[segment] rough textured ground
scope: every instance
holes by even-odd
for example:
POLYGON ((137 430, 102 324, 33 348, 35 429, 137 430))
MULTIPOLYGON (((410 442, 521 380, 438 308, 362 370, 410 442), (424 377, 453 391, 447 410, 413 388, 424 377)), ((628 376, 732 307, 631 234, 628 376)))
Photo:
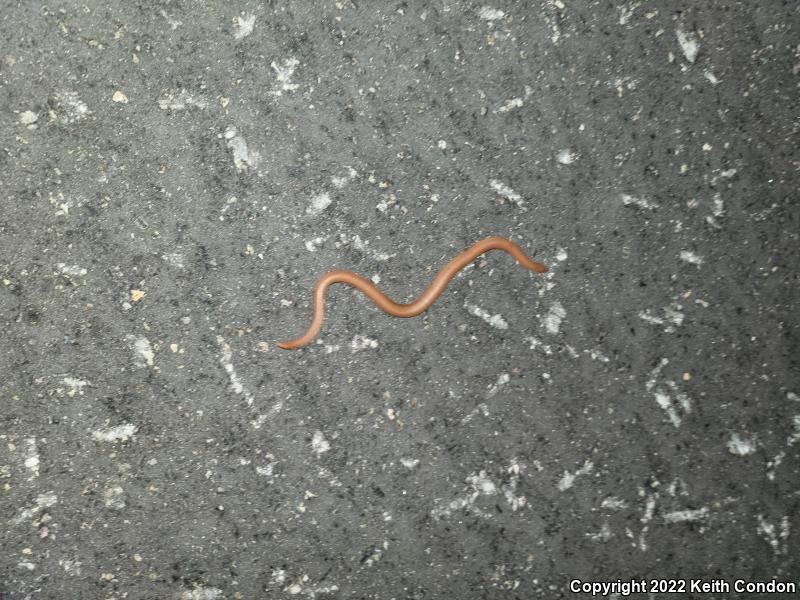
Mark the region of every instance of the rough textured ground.
POLYGON ((798 8, 795 2, 472 2, 453 0, 426 2, 31 2, 0 0, 0 398, 0 597, 109 599, 360 598, 554 598, 571 595, 568 581, 663 577, 798 580, 800 550, 800 382, 798 378, 798 164, 797 143, 798 8), (418 319, 390 319, 352 289, 332 289, 326 326, 318 342, 298 352, 280 351, 274 342, 298 336, 308 324, 310 288, 330 268, 354 269, 400 300, 413 298, 450 257, 486 235, 508 236, 552 269, 545 277, 524 271, 502 252, 489 253, 458 277, 433 309, 418 319))

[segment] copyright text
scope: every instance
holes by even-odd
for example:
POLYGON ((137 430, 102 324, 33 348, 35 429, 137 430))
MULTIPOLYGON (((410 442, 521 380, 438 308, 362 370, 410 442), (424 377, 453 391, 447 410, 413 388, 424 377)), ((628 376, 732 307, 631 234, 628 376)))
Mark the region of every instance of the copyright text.
POLYGON ((730 580, 720 579, 638 579, 606 581, 586 581, 578 579, 570 580, 569 588, 571 592, 587 594, 594 596, 607 596, 611 594, 617 594, 623 598, 635 594, 658 593, 729 593, 733 592, 742 593, 774 593, 797 594, 797 583, 776 580, 762 581, 749 581, 741 579, 730 580))

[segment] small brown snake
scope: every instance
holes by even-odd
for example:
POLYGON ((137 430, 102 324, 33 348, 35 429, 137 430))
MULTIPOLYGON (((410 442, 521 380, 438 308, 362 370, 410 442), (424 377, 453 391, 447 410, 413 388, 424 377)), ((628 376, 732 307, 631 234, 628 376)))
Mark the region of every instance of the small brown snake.
POLYGON ((323 325, 326 289, 331 285, 337 283, 345 283, 357 289, 373 301, 378 307, 391 316, 406 318, 416 316, 426 311, 440 295, 456 274, 479 256, 492 249, 502 250, 514 257, 521 266, 538 273, 546 273, 548 269, 545 265, 531 260, 520 247, 506 238, 494 236, 481 240, 459 254, 443 268, 417 300, 407 304, 400 304, 393 301, 382 292, 369 280, 351 271, 341 270, 330 271, 320 278, 313 290, 312 320, 305 334, 294 340, 277 343, 282 349, 297 349, 311 342, 319 333, 323 325))

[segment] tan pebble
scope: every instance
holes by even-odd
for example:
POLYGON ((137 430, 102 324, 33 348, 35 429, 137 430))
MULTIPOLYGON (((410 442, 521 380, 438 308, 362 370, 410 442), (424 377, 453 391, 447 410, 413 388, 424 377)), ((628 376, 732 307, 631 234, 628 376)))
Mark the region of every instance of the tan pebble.
POLYGON ((682 376, 683 381, 689 381, 691 378, 691 374, 687 372, 684 372, 682 376))
POLYGON ((128 99, 126 95, 121 91, 117 90, 118 91, 115 91, 112 97, 112 101, 116 103, 128 103, 128 99))
POLYGON ((137 302, 141 300, 145 295, 145 292, 141 290, 135 289, 130 291, 130 295, 133 302, 137 302))

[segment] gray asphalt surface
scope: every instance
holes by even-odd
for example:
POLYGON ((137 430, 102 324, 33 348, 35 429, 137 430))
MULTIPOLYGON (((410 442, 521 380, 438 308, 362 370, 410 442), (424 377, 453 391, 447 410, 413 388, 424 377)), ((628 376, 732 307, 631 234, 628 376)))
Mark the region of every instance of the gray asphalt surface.
MULTIPOLYGON (((33 2, 0 1, 0 413, 0 598, 160 599, 327 598, 403 599, 591 597, 570 591, 570 582, 667 578, 799 582, 800 398, 798 327, 798 4, 794 2, 465 2, 33 2), (525 271, 503 252, 489 252, 458 276, 430 311, 415 319, 391 319, 351 288, 332 288, 322 336, 302 351, 281 351, 275 342, 300 336, 310 320, 310 290, 324 271, 354 269, 401 302, 414 298, 455 254, 488 235, 507 236, 551 269, 545 276, 525 271)), ((693 598, 763 597, 731 591, 681 595, 693 598)), ((637 598, 676 598, 676 594, 644 593, 637 598)))

